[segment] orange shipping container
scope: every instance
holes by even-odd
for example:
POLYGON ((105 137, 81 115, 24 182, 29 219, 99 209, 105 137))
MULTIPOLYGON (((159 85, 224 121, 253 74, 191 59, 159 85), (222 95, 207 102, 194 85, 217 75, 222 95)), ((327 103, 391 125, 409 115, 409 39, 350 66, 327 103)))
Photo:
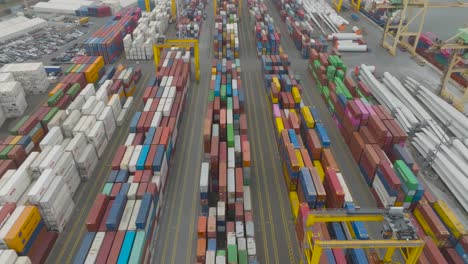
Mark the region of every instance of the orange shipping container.
POLYGON ((203 263, 205 262, 206 244, 206 239, 204 238, 199 238, 197 241, 197 261, 199 261, 203 263))
POLYGON ((200 216, 198 220, 198 238, 205 238, 207 234, 206 235, 207 227, 207 217, 205 216, 200 216))
POLYGON ((324 168, 325 170, 328 166, 329 167, 333 169, 337 172, 339 172, 339 169, 337 164, 332 154, 330 149, 327 148, 322 150, 321 160, 320 160, 322 165, 324 168))

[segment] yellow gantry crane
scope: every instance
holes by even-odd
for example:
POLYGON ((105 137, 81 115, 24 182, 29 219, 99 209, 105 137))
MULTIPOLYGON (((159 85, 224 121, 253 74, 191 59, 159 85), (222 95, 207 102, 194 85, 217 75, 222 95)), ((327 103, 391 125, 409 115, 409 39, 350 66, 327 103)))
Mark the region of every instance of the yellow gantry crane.
POLYGON ((196 39, 167 39, 162 43, 153 44, 154 60, 156 70, 158 70, 157 68, 159 64, 161 54, 161 50, 165 48, 189 48, 193 47, 194 49, 194 54, 196 74, 196 79, 198 82, 200 77, 199 60, 199 49, 198 40, 196 39))
POLYGON ((451 53, 449 63, 447 67, 444 71, 442 76, 440 90, 440 95, 452 101, 455 108, 462 112, 464 111, 464 104, 468 99, 468 87, 461 87, 463 95, 461 98, 458 98, 452 94, 447 88, 448 83, 453 73, 460 73, 468 77, 468 68, 466 65, 461 67, 457 66, 460 62, 464 61, 464 56, 468 56, 468 28, 461 28, 456 35, 445 41, 440 43, 436 43, 428 50, 433 51, 438 51, 442 49, 450 50, 451 53))
MULTIPOLYGON (((386 249, 383 261, 385 263, 392 263, 392 258, 396 250, 400 250, 407 264, 415 264, 424 248, 425 242, 414 235, 410 235, 411 239, 406 239, 398 238, 391 233, 396 231, 389 228, 394 225, 388 224, 389 219, 400 219, 404 220, 406 216, 403 212, 403 208, 391 208, 388 210, 357 210, 353 212, 342 210, 333 210, 315 211, 308 214, 306 221, 306 229, 309 230, 316 223, 320 222, 324 223, 331 222, 353 222, 357 221, 366 222, 384 222, 384 234, 391 239, 369 240, 322 240, 320 234, 310 231, 306 231, 304 250, 305 260, 306 264, 319 264, 323 249, 349 249, 353 248, 374 249, 386 249)), ((414 233, 412 229, 409 233, 414 233)))
MULTIPOLYGON (((176 6, 176 2, 175 0, 171 0, 171 14, 174 19, 176 16, 176 12, 177 8, 176 6)), ((151 12, 151 10, 150 1, 153 1, 151 0, 145 0, 146 13, 147 12, 151 12)))

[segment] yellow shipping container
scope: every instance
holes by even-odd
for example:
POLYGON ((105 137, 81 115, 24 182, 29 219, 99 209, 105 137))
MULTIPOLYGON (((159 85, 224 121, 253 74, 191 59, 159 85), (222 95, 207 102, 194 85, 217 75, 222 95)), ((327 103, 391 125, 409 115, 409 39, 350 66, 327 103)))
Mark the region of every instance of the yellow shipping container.
POLYGON ((284 125, 282 119, 278 117, 276 119, 275 117, 277 131, 280 136, 281 134, 281 133, 284 129, 284 125))
POLYGON ((277 102, 278 104, 278 98, 276 98, 271 90, 270 89, 270 94, 272 101, 272 103, 276 104, 277 102))
POLYGON ((351 222, 346 222, 348 229, 350 234, 353 239, 356 239, 356 235, 353 228, 352 227, 351 222))
POLYGON ((297 87, 294 86, 292 89, 292 95, 295 102, 296 104, 297 102, 297 104, 301 102, 301 96, 299 90, 298 91, 297 87))
POLYGON ((444 201, 440 200, 436 201, 433 206, 436 212, 441 219, 448 228, 455 238, 459 238, 463 235, 467 235, 467 233, 464 227, 460 222, 456 216, 444 201))
POLYGON ((294 217, 294 220, 297 219, 299 207, 300 202, 298 197, 297 192, 293 191, 291 191, 290 193, 289 191, 289 196, 291 205, 292 213, 294 217))
POLYGON ((60 90, 62 90, 60 89, 64 86, 60 83, 58 83, 48 94, 49 97, 51 97, 60 90))
POLYGON ((4 239, 5 242, 10 249, 13 249, 17 252, 21 252, 24 248, 27 243, 41 220, 41 217, 38 209, 34 206, 26 206, 24 210, 21 214, 18 219, 7 234, 4 239))
POLYGON ((216 71, 217 73, 216 68, 217 67, 212 67, 211 72, 212 75, 216 75, 216 71))
POLYGON ((85 71, 85 76, 88 83, 93 83, 97 80, 98 76, 98 72, 99 70, 96 65, 97 64, 90 64, 85 71))
POLYGON ((123 89, 119 92, 119 98, 121 99, 125 97, 125 93, 123 89))
POLYGON ((286 185, 289 191, 296 191, 296 187, 293 182, 291 182, 287 168, 285 163, 283 162, 282 161, 283 173, 285 180, 286 185))
POLYGON ((127 97, 133 96, 133 95, 136 90, 136 86, 134 85, 129 89, 127 89, 129 90, 125 93, 127 97))
POLYGON ((22 137, 20 134, 19 136, 15 136, 9 143, 9 145, 16 145, 19 141, 19 139, 20 141, 22 137))
POLYGON ((98 56, 93 63, 94 64, 96 65, 98 72, 103 66, 104 68, 104 61, 102 56, 98 56))
POLYGON ((81 25, 89 22, 89 17, 84 17, 79 19, 79 24, 81 25))
POLYGON ((272 80, 272 82, 274 82, 276 86, 276 87, 280 88, 281 86, 279 81, 277 77, 273 77, 272 80))
POLYGON ((304 163, 300 150, 296 149, 295 152, 298 162, 299 166, 299 168, 303 168, 304 167, 304 163))
POLYGON ((74 68, 73 68, 71 72, 74 73, 76 73, 82 65, 83 64, 76 64, 74 68))
POLYGON ((325 175, 323 168, 320 161, 318 160, 313 160, 313 164, 317 171, 318 171, 320 178, 322 182, 323 183, 325 175))
POLYGON ((303 116, 306 122, 307 127, 310 128, 314 128, 315 126, 315 121, 310 111, 310 108, 308 107, 302 107, 301 110, 303 116))

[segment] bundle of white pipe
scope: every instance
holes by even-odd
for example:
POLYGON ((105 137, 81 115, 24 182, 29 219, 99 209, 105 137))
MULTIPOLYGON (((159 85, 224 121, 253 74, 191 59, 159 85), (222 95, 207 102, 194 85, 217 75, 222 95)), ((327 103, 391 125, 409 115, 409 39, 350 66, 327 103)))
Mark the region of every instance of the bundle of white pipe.
POLYGON ((362 38, 362 35, 360 35, 353 33, 334 33, 327 36, 328 41, 329 40, 332 40, 336 38, 338 40, 357 40, 362 38))

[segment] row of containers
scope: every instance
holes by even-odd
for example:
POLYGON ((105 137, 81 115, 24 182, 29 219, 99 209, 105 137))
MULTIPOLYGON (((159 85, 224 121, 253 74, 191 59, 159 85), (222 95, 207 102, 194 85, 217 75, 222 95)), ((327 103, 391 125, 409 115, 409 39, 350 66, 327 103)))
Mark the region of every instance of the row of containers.
POLYGON ((468 237, 464 227, 444 201, 436 199, 418 178, 419 168, 406 145, 408 136, 389 112, 384 106, 371 103, 371 94, 365 84, 357 78, 359 68, 347 73, 347 67, 339 56, 319 52, 311 48, 308 68, 342 136, 377 202, 379 207, 402 206, 413 212, 414 218, 414 224, 420 232, 420 237, 426 241, 426 246, 419 262, 424 263, 436 262, 441 263, 458 263, 467 262, 468 237))
POLYGON ((76 10, 75 11, 75 15, 79 17, 105 17, 110 16, 112 15, 112 11, 110 6, 104 5, 98 5, 94 6, 83 6, 76 10))
MULTIPOLYGON (((369 239, 368 233, 362 222, 355 222, 348 226, 340 223, 318 224, 311 227, 306 226, 305 220, 311 209, 328 208, 345 208, 352 210, 355 206, 351 194, 329 147, 331 142, 315 108, 304 105, 301 95, 302 88, 299 77, 290 72, 290 63, 287 55, 278 51, 276 54, 260 56, 266 89, 265 93, 271 103, 272 109, 272 120, 276 129, 276 137, 281 156, 285 187, 289 192, 292 210, 295 221, 295 229, 301 252, 305 252, 307 245, 306 236, 308 232, 316 232, 318 227, 323 240, 336 239, 340 240, 355 239, 369 239), (355 237, 348 237, 344 234, 353 234, 355 237), (345 229, 353 231, 345 233, 345 229)), ((363 249, 338 250, 326 250, 319 263, 367 263, 367 254, 363 249)), ((251 12, 257 22, 264 23, 270 28, 274 28, 274 22, 265 13, 251 12)), ((260 4, 252 2, 250 8, 256 10, 255 6, 260 4)))
MULTIPOLYGON (((224 264, 229 263, 258 263, 252 209, 251 184, 251 156, 250 145, 247 133, 247 117, 245 111, 245 95, 240 76, 241 72, 239 59, 232 60, 232 56, 226 52, 221 60, 214 59, 211 68, 211 80, 208 94, 208 105, 204 120, 203 132, 204 160, 201 165, 200 178, 200 215, 198 219, 196 263, 224 264)), ((227 34, 230 28, 237 27, 237 2, 231 1, 217 2, 217 21, 230 21, 229 23, 215 24, 217 34, 227 34)), ((228 42, 223 42, 219 47, 234 52, 228 42)), ((215 34, 214 41, 217 42, 219 35, 215 34)), ((237 31, 232 37, 238 39, 237 31)))
POLYGON ((190 0, 185 3, 183 9, 178 12, 184 15, 179 15, 177 19, 177 26, 178 38, 183 38, 198 39, 200 35, 203 22, 203 13, 207 10, 202 8, 205 2, 198 0, 190 0))
POLYGON ((176 149, 177 136, 181 117, 184 111, 187 91, 190 85, 190 52, 172 50, 163 54, 161 62, 158 66, 158 74, 151 78, 143 92, 142 100, 139 104, 144 105, 142 111, 136 112, 130 120, 129 127, 129 133, 123 145, 119 146, 111 162, 111 169, 108 174, 102 191, 97 196, 86 220, 86 233, 74 258, 74 263, 150 263, 155 232, 161 214, 160 205, 164 200, 164 192, 168 182, 171 178, 169 164, 176 149))
POLYGON ((99 29, 93 33, 91 37, 87 38, 84 42, 84 49, 86 50, 86 54, 90 56, 102 56, 104 60, 105 64, 110 64, 116 61, 124 50, 123 39, 126 34, 131 34, 136 27, 139 19, 141 16, 141 8, 130 8, 130 7, 121 10, 99 29))
MULTIPOLYGON (((74 196, 81 182, 93 177, 97 164, 116 128, 116 119, 128 106, 131 99, 123 104, 118 94, 113 93, 104 86, 96 87, 93 83, 89 83, 79 87, 78 93, 64 110, 56 107, 42 106, 33 116, 27 116, 18 122, 10 131, 11 135, 2 141, 1 149, 2 157, 0 161, 0 250, 0 263, 44 263, 54 245, 59 233, 63 231, 75 209, 74 196)), ((112 75, 104 74, 109 78, 105 83, 112 84, 112 75)), ((48 105, 49 99, 43 104, 48 105)))
POLYGON ((216 10, 215 23, 214 35, 213 44, 213 51, 216 59, 224 59, 233 60, 239 57, 239 26, 238 22, 239 18, 237 14, 238 5, 238 1, 229 1, 227 2, 221 2, 222 6, 216 10))

